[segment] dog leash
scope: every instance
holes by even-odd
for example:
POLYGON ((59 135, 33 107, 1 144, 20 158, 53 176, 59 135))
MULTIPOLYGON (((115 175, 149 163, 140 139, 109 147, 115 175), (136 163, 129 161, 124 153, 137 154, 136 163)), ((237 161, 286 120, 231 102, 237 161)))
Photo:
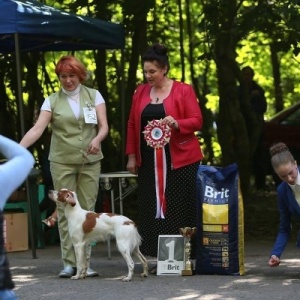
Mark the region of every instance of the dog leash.
POLYGON ((81 167, 80 170, 77 180, 75 188, 75 190, 77 190, 78 182, 79 184, 80 177, 82 173, 82 171, 85 165, 87 158, 88 160, 87 155, 87 153, 83 153, 83 162, 81 167))

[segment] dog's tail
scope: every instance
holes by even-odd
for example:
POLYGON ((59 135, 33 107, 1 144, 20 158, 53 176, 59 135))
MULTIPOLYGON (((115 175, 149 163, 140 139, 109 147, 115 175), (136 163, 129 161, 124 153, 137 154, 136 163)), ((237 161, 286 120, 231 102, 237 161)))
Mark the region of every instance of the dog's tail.
POLYGON ((138 246, 139 247, 141 245, 142 241, 142 239, 139 233, 137 228, 135 226, 134 228, 134 236, 133 247, 131 251, 138 246))

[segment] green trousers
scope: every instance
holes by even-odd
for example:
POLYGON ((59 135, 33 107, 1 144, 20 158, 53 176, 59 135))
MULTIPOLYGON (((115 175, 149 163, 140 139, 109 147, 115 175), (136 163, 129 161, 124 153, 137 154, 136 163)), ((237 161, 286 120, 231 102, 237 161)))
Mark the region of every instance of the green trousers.
MULTIPOLYGON (((50 162, 50 169, 53 181, 54 189, 58 190, 62 188, 66 188, 71 190, 76 191, 80 205, 84 210, 94 211, 99 188, 99 177, 101 170, 101 165, 99 160, 98 162, 87 164, 63 164, 52 162, 50 162)), ((59 204, 57 205, 58 213, 58 226, 61 244, 62 259, 64 266, 76 266, 76 259, 74 249, 68 231, 68 223, 64 213, 64 206, 59 204)))

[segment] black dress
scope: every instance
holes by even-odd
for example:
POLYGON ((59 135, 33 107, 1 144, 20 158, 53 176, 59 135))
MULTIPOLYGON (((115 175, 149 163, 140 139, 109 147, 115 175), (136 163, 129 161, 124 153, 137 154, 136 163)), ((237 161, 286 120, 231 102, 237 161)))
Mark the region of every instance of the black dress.
MULTIPOLYGON (((158 236, 166 234, 179 234, 179 228, 184 227, 196 227, 196 209, 197 205, 196 198, 196 176, 199 165, 199 162, 188 165, 178 169, 171 169, 171 163, 170 152, 167 144, 165 147, 167 166, 167 170, 166 189, 165 193, 167 201, 167 207, 165 219, 156 219, 156 199, 155 182, 154 159, 154 149, 147 144, 141 131, 141 151, 142 164, 138 171, 138 188, 139 210, 139 230, 143 240, 141 250, 143 254, 153 257, 157 257, 158 236)), ((165 117, 165 113, 163 104, 150 104, 143 110, 141 121, 141 130, 142 132, 148 121, 155 119, 160 119, 165 117)), ((196 249, 192 249, 192 257, 196 249)))

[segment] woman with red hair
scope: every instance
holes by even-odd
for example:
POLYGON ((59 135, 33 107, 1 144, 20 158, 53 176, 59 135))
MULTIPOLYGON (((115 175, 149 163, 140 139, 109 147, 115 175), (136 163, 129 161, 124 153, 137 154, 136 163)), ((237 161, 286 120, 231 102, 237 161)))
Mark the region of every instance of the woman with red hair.
MULTIPOLYGON (((41 108, 40 114, 36 123, 26 134, 20 142, 24 147, 29 147, 39 139, 48 125, 50 125, 52 130, 49 158, 51 175, 53 180, 54 189, 58 190, 62 188, 67 188, 76 191, 82 208, 90 211, 94 211, 99 185, 99 177, 101 169, 100 161, 103 157, 101 149, 101 143, 108 133, 108 128, 105 102, 101 94, 95 89, 84 86, 83 83, 87 78, 87 71, 83 64, 74 56, 63 56, 58 62, 56 66, 55 71, 62 87, 55 93, 46 98, 41 108)), ((61 242, 62 259, 65 268, 59 273, 59 277, 68 278, 76 274, 76 260, 74 251, 68 231, 68 225, 67 220, 64 214, 64 208, 58 205, 57 207, 58 217, 58 225, 61 242)), ((87 274, 88 277, 97 276, 98 273, 89 268, 87 274)))

